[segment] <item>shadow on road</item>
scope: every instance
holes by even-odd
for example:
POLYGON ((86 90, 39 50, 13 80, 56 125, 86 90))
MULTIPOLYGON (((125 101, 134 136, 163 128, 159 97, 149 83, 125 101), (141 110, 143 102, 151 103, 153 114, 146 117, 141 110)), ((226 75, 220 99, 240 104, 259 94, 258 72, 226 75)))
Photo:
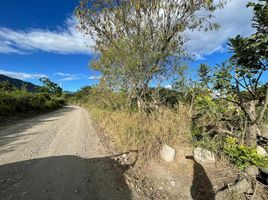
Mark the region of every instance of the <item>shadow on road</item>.
MULTIPOLYGON (((5 125, 0 125, 0 153, 5 153, 13 150, 13 146, 9 146, 9 143, 11 143, 17 140, 22 137, 24 132, 33 127, 39 124, 44 122, 53 121, 57 120, 57 118, 65 114, 73 111, 77 109, 76 107, 71 106, 67 106, 62 108, 55 111, 44 114, 30 118, 19 120, 9 123, 5 125), (1 147, 6 147, 2 150, 1 147)), ((36 134, 40 134, 37 132, 35 132, 30 134, 36 134)))
POLYGON ((215 200, 215 194, 213 190, 213 186, 209 178, 208 177, 206 172, 202 165, 201 165, 197 162, 194 160, 193 156, 187 156, 186 159, 189 159, 194 161, 194 174, 191 189, 191 195, 193 200, 215 200))
POLYGON ((54 157, 49 157, 24 161, 0 166, 0 194, 1 200, 66 200, 131 200, 131 193, 128 187, 125 183, 122 170, 116 162, 109 157, 99 158, 85 159, 75 156, 58 156, 54 157))

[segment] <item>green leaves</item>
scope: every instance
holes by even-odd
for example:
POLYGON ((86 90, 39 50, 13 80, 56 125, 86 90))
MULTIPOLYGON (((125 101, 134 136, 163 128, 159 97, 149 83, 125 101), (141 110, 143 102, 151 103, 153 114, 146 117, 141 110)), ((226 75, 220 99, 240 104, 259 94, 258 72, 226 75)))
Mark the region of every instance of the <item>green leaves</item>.
POLYGON ((235 165, 239 167, 240 169, 244 169, 248 166, 253 165, 260 167, 268 167, 268 158, 267 156, 265 157, 258 155, 255 147, 251 148, 244 145, 239 144, 237 139, 236 139, 232 137, 228 137, 224 146, 224 150, 225 154, 229 156, 235 165))
POLYGON ((198 74, 200 77, 202 82, 207 83, 209 82, 210 76, 209 77, 210 68, 209 66, 205 64, 201 64, 198 70, 198 74))
POLYGON ((243 37, 238 34, 235 38, 231 38, 228 43, 229 49, 232 54, 231 58, 222 64, 217 66, 218 67, 210 68, 205 65, 200 65, 199 74, 202 83, 206 82, 206 85, 210 87, 215 92, 220 92, 224 96, 233 95, 236 99, 236 103, 240 105, 249 100, 256 100, 260 101, 264 98, 263 94, 259 92, 259 88, 266 84, 262 82, 264 76, 267 76, 268 68, 268 1, 263 0, 258 3, 249 3, 248 6, 253 8, 255 16, 253 18, 253 25, 256 29, 256 32, 249 37, 243 37), (247 95, 242 95, 242 93, 247 93, 247 95), (248 98, 242 98, 246 96, 248 98))
POLYGON ((61 96, 62 92, 62 88, 55 83, 49 80, 48 78, 44 77, 42 78, 40 78, 39 81, 43 83, 43 85, 40 89, 39 88, 40 92, 44 92, 53 94, 59 96, 61 96))
POLYGON ((151 83, 159 85, 165 80, 173 76, 185 58, 189 56, 184 46, 187 39, 182 33, 186 30, 203 29, 210 29, 217 28, 217 24, 209 23, 209 20, 212 16, 212 10, 215 10, 215 1, 211 0, 182 0, 178 2, 177 0, 154 0, 150 1, 144 0, 120 0, 116 1, 112 0, 81 0, 81 4, 77 9, 76 13, 80 23, 80 30, 84 33, 94 37, 96 43, 95 47, 101 55, 93 63, 94 69, 98 70, 104 75, 105 79, 113 89, 123 89, 129 92, 129 96, 135 98, 144 98, 148 92, 148 88, 151 83), (208 10, 207 14, 201 16, 197 13, 201 10, 208 10))
POLYGON ((229 45, 230 49, 233 54, 231 58, 231 63, 237 66, 237 71, 239 76, 241 76, 245 75, 245 73, 243 74, 239 74, 245 72, 255 75, 263 68, 263 55, 260 54, 259 47, 260 47, 253 38, 243 38, 240 36, 235 37, 237 38, 230 39, 229 45))

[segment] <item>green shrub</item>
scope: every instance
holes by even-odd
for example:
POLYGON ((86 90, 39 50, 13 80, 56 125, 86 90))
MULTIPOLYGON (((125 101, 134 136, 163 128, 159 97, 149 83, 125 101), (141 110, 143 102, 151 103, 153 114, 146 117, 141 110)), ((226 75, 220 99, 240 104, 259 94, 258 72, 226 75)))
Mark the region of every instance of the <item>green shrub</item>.
POLYGON ((26 91, 20 90, 15 90, 17 91, 4 92, 0 92, 0 116, 9 116, 14 115, 19 113, 40 112, 41 112, 53 109, 58 108, 63 105, 64 105, 64 99, 56 98, 58 99, 52 99, 49 94, 39 93, 31 93, 26 91))
POLYGON ((64 98, 55 98, 54 101, 56 101, 58 105, 66 105, 66 102, 64 98))
POLYGON ((4 116, 10 114, 8 113, 13 113, 14 111, 12 107, 8 105, 0 105, 0 117, 1 115, 4 116))
POLYGON ((247 167, 248 166, 253 165, 263 167, 268 167, 268 157, 261 156, 257 154, 256 148, 247 147, 247 146, 239 144, 237 140, 238 139, 236 139, 232 137, 228 137, 226 140, 226 144, 224 146, 224 152, 230 157, 232 162, 241 169, 243 169, 247 167))

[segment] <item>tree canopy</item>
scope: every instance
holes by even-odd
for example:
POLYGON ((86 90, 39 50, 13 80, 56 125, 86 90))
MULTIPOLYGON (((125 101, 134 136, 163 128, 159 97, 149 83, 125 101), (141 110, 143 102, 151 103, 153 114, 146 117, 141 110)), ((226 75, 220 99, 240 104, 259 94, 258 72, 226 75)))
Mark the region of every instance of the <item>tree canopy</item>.
POLYGON ((255 33, 248 37, 243 37, 239 35, 234 38, 230 39, 229 43, 228 43, 230 51, 232 54, 231 58, 214 69, 204 64, 200 65, 199 72, 202 82, 212 89, 218 97, 223 98, 240 106, 250 121, 250 126, 248 132, 248 138, 246 138, 246 142, 251 146, 256 144, 256 134, 258 133, 257 126, 261 121, 264 113, 267 108, 268 100, 268 80, 262 79, 265 75, 267 78, 268 66, 268 0, 261 0, 257 3, 248 2, 248 7, 253 8, 254 14, 252 21, 252 26, 256 29, 255 33), (260 113, 256 111, 256 105, 261 105, 260 113))
POLYGON ((209 22, 213 12, 217 7, 222 6, 222 2, 216 5, 213 0, 152 0, 148 1, 142 0, 116 0, 81 0, 80 4, 77 8, 76 13, 80 23, 79 27, 81 31, 90 36, 95 40, 95 49, 99 54, 98 59, 92 62, 92 67, 97 70, 101 71, 104 80, 114 89, 122 88, 126 91, 131 99, 135 98, 142 100, 148 91, 148 86, 153 83, 158 86, 164 79, 171 77, 178 68, 180 61, 188 56, 187 52, 184 45, 187 40, 187 36, 183 32, 187 30, 217 28, 217 25, 209 22))

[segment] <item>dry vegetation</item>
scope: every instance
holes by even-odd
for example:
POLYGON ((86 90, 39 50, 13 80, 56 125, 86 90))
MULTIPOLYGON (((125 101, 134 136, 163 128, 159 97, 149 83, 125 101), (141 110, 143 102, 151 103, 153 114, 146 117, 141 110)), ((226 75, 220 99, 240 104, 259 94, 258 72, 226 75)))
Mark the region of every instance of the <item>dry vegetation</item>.
POLYGON ((178 105, 175 109, 165 108, 161 108, 158 112, 149 115, 145 113, 141 112, 130 112, 123 110, 110 111, 95 107, 94 105, 86 104, 86 106, 97 122, 99 122, 100 126, 105 129, 108 134, 116 141, 117 148, 122 151, 137 150, 141 150, 149 156, 154 156, 159 149, 163 143, 171 144, 178 143, 179 140, 186 140, 190 135, 191 119, 191 115, 189 106, 182 104, 178 105))

